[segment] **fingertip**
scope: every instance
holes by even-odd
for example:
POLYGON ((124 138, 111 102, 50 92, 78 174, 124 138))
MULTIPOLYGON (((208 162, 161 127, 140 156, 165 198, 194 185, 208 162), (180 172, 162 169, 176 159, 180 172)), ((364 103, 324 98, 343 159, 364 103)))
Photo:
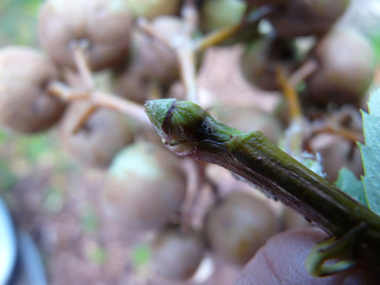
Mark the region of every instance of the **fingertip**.
POLYGON ((283 232, 273 237, 258 251, 253 259, 246 265, 236 283, 237 285, 258 284, 353 284, 380 284, 380 277, 375 273, 366 271, 362 267, 358 266, 354 268, 332 276, 316 278, 310 276, 305 267, 305 260, 315 244, 328 237, 324 232, 317 228, 309 228, 299 228, 283 232))

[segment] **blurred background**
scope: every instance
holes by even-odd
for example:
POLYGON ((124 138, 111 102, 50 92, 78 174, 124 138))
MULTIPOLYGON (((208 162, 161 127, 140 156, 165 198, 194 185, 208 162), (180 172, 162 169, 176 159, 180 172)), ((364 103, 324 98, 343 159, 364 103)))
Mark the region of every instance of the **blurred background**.
MULTIPOLYGON (((167 280, 151 276, 146 267, 146 263, 149 255, 142 233, 132 232, 111 222, 105 218, 100 198, 106 172, 83 167, 70 157, 63 149, 56 129, 36 135, 26 136, 14 133, 0 128, 0 195, 10 211, 15 227, 29 236, 39 251, 49 284, 169 284, 167 280)), ((207 52, 199 80, 203 99, 215 102, 216 93, 220 103, 232 105, 256 105, 260 100, 260 106, 268 111, 272 110, 278 101, 278 95, 260 91, 248 85, 241 77, 237 64, 240 48, 236 47, 229 49, 211 49, 207 52)), ((1 0, 0 5, 0 47, 8 45, 25 45, 38 47, 36 33, 38 13, 42 0, 1 0)), ((357 25, 366 33, 375 47, 377 58, 380 59, 380 0, 357 0, 352 3, 350 10, 352 14, 341 18, 342 25, 357 25), (358 19, 355 13, 363 13, 358 19)), ((219 263, 212 277, 202 284, 232 284, 241 269, 219 263)), ((380 74, 377 70, 373 86, 380 86, 380 74)), ((14 278, 15 284, 28 284, 25 278, 14 278)), ((173 281, 173 285, 182 283, 173 281)), ((195 283, 190 281, 183 284, 195 283)))

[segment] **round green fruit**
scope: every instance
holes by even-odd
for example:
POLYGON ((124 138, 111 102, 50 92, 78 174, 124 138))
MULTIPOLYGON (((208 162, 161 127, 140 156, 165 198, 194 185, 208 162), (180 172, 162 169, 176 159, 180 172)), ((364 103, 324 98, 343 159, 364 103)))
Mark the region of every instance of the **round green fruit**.
POLYGON ((361 153, 359 147, 351 142, 337 135, 325 135, 319 138, 319 141, 317 141, 318 137, 316 137, 312 144, 313 149, 321 155, 321 162, 323 171, 326 175, 326 179, 331 182, 335 182, 337 179, 341 168, 345 167, 352 171, 359 180, 362 174, 363 176, 363 166, 361 157, 361 153))
POLYGON ((132 17, 128 7, 123 0, 95 0, 91 1, 81 0, 50 0, 45 2, 41 10, 39 18, 39 39, 42 47, 57 64, 74 68, 76 67, 73 56, 73 49, 77 44, 85 43, 87 47, 85 53, 92 70, 99 70, 117 64, 127 53, 129 49, 132 26, 132 17))
POLYGON ((159 16, 168 15, 174 15, 179 13, 181 2, 180 0, 125 0, 134 17, 142 17, 146 18, 150 20, 155 18, 159 16))
POLYGON ((375 57, 373 49, 367 39, 355 31, 351 30, 332 30, 318 42, 316 46, 310 54, 310 58, 317 61, 319 68, 306 81, 306 88, 305 92, 309 101, 320 106, 327 106, 330 102, 336 105, 351 104, 358 105, 364 96, 372 81, 375 70, 375 57))
POLYGON ((54 65, 39 51, 29 47, 11 46, 0 48, 0 124, 7 128, 24 133, 33 133, 43 131, 56 124, 63 114, 66 105, 57 98, 50 94, 47 89, 49 82, 58 79, 58 73, 54 65))
POLYGON ((173 279, 187 279, 193 276, 202 261, 206 248, 204 237, 202 233, 192 229, 182 230, 178 227, 167 227, 157 232, 151 242, 151 257, 150 266, 153 272, 162 276, 173 279))
POLYGON ((73 132, 79 121, 90 108, 89 102, 72 102, 65 114, 60 126, 60 136, 64 146, 70 154, 71 154, 80 162, 87 166, 98 168, 107 168, 113 159, 120 150, 133 141, 135 133, 133 124, 122 115, 107 109, 98 109, 92 114, 78 132, 74 133, 73 132))
POLYGON ((279 8, 276 12, 272 13, 268 18, 274 29, 278 37, 285 38, 293 38, 303 36, 318 35, 322 35, 327 32, 345 11, 348 5, 350 0, 337 0, 333 1, 329 0, 289 0, 284 6, 279 8))
MULTIPOLYGON (((176 81, 180 79, 180 74, 179 65, 175 51, 171 49, 157 39, 150 36, 138 30, 134 30, 132 37, 132 42, 129 59, 124 68, 120 71, 115 72, 114 77, 114 84, 115 92, 123 97, 130 99, 137 102, 142 103, 149 98, 149 87, 154 87, 159 89, 162 93, 166 93, 172 84, 176 81)), ((160 16, 151 21, 151 28, 158 34, 169 41, 174 39, 181 34, 184 28, 184 23, 181 18, 172 16, 160 16)))
POLYGON ((272 209, 263 201, 259 200, 248 194, 239 192, 233 192, 221 200, 210 209, 206 217, 205 224, 205 232, 208 243, 213 252, 220 256, 227 261, 233 263, 243 265, 252 258, 260 247, 273 235, 279 231, 279 221, 272 209))
POLYGON ((246 47, 240 58, 240 65, 244 78, 250 83, 257 87, 267 91, 278 91, 280 88, 276 74, 276 69, 280 68, 287 74, 291 74, 297 67, 299 62, 297 49, 292 41, 284 40, 270 37, 266 37, 252 42, 251 44, 246 47))
MULTIPOLYGON (((203 33, 209 33, 213 32, 239 24, 243 19, 247 5, 243 2, 239 0, 209 0, 202 2, 200 10, 200 28, 203 33)), ((228 39, 222 42, 220 45, 230 45, 235 44, 239 42, 247 42, 251 41, 258 36, 258 30, 257 32, 258 23, 254 23, 240 32, 228 39)))
POLYGON ((114 218, 120 221, 120 225, 140 229, 153 229, 158 228, 164 225, 172 214, 180 210, 181 205, 185 197, 186 187, 186 180, 181 168, 181 159, 162 146, 148 142, 139 142, 131 145, 122 150, 113 161, 109 169, 105 189, 105 200, 108 206, 109 212, 114 218))
POLYGON ((291 2, 291 0, 244 0, 244 2, 255 7, 258 7, 266 5, 271 6, 275 6, 287 4, 289 2, 291 2))

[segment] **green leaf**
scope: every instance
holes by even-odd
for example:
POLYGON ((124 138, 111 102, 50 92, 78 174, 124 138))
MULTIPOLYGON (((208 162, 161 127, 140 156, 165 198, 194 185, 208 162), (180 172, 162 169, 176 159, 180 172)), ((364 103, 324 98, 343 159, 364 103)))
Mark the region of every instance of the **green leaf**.
POLYGON ((363 182, 368 204, 371 210, 380 215, 380 90, 378 90, 371 94, 368 103, 369 113, 362 111, 364 135, 365 139, 365 145, 358 143, 361 151, 365 176, 361 178, 363 182))
POLYGON ((368 206, 365 193, 364 188, 362 181, 358 180, 355 176, 352 171, 344 167, 339 171, 339 175, 337 180, 334 184, 340 189, 347 194, 354 198, 360 202, 365 206, 368 207, 368 206))
POLYGON ((374 49, 375 55, 378 61, 380 60, 380 34, 376 34, 378 35, 375 35, 370 38, 372 45, 374 49))

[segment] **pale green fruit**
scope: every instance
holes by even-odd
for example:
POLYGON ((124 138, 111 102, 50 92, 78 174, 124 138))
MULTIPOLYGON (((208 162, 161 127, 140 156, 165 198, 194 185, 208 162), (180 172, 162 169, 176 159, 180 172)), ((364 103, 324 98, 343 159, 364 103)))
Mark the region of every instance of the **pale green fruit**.
POLYGON ((83 126, 77 133, 72 133, 80 120, 90 107, 90 102, 79 101, 71 103, 60 125, 60 135, 62 143, 69 153, 73 155, 77 160, 87 166, 98 168, 105 168, 109 166, 111 162, 118 152, 133 141, 135 133, 134 124, 124 116, 111 110, 101 108, 95 111, 88 119, 83 126))
POLYGON ((331 103, 338 105, 349 104, 359 104, 369 88, 375 73, 376 63, 374 51, 370 43, 364 36, 353 30, 332 30, 319 41, 314 50, 310 53, 310 58, 316 60, 320 67, 306 80, 306 88, 307 98, 313 103, 324 107, 331 103))
POLYGON ((272 236, 278 232, 279 228, 279 220, 269 206, 263 201, 256 199, 251 195, 239 192, 234 192, 225 197, 210 209, 207 215, 205 223, 205 231, 208 243, 212 251, 227 261, 233 263, 243 265, 252 258, 260 247, 272 236))
POLYGON ((99 70, 117 64, 128 53, 132 28, 133 18, 128 7, 123 0, 94 0, 90 1, 84 0, 51 0, 44 3, 39 16, 39 39, 42 47, 57 64, 75 68, 75 64, 72 51, 73 47, 79 42, 83 42, 87 44, 89 48, 85 51, 91 70, 99 70))
POLYGON ((201 262, 206 249, 204 237, 202 233, 191 229, 184 231, 177 227, 169 227, 162 229, 156 233, 151 243, 151 260, 150 265, 152 270, 157 274, 168 278, 177 279, 186 279, 191 277, 195 273, 201 262))
POLYGON ((55 67, 43 53, 33 48, 16 46, 10 46, 0 49, 0 125, 18 132, 27 133, 33 133, 43 131, 51 127, 58 122, 62 115, 66 105, 57 98, 48 93, 47 86, 49 82, 58 79, 58 73, 55 67))
POLYGON ((148 142, 140 142, 131 145, 122 150, 113 161, 109 169, 108 176, 105 187, 105 200, 108 206, 109 213, 119 221, 121 226, 128 226, 132 228, 149 229, 159 228, 166 223, 170 215, 179 210, 185 196, 186 188, 186 180, 184 174, 181 169, 181 160, 162 146, 148 142))
POLYGON ((143 17, 148 19, 152 19, 159 16, 168 15, 174 15, 178 13, 180 9, 181 1, 179 0, 125 0, 131 11, 134 17, 143 17))

